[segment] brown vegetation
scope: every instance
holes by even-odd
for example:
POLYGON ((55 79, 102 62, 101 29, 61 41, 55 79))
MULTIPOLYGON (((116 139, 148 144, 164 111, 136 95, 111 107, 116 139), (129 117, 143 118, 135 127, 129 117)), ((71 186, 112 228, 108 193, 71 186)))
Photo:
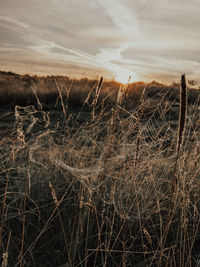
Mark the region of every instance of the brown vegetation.
POLYGON ((200 163, 200 142, 199 91, 188 90, 187 104, 183 94, 181 104, 179 90, 172 87, 159 84, 134 83, 123 87, 113 82, 82 80, 71 80, 66 77, 37 77, 21 76, 10 73, 0 73, 1 110, 0 139, 0 199, 1 203, 0 230, 0 249, 2 257, 2 266, 68 266, 72 267, 109 266, 181 266, 199 266, 200 207, 199 203, 200 183, 199 169, 200 163), (174 192, 171 188, 175 173, 178 178, 174 192), (169 208, 174 209, 169 214, 169 208))

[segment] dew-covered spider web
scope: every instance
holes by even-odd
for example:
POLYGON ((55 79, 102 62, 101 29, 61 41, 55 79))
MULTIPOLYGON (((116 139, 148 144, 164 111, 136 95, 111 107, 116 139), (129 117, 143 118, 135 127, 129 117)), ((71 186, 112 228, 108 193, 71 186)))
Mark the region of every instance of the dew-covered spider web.
MULTIPOLYGON (((92 116, 89 112, 83 110, 79 112, 69 111, 65 115, 51 111, 47 112, 32 106, 23 107, 15 106, 15 132, 17 139, 16 148, 26 151, 27 163, 49 171, 51 164, 66 176, 66 183, 79 182, 85 193, 82 203, 88 203, 96 198, 100 199, 104 205, 111 205, 120 217, 134 221, 139 215, 145 218, 158 209, 158 199, 168 191, 169 178, 173 171, 173 167, 176 154, 176 141, 179 112, 179 101, 171 94, 172 88, 165 87, 151 97, 145 90, 138 106, 126 109, 125 98, 123 103, 111 109, 107 109, 92 116)), ((194 153, 198 153, 196 144, 199 136, 195 123, 198 119, 197 111, 199 102, 195 102, 188 111, 192 118, 188 120, 189 130, 185 134, 185 150, 194 149, 194 153), (190 143, 191 135, 195 142, 190 143)), ((162 197, 163 201, 159 206, 165 205, 166 197, 162 197)), ((39 183, 36 177, 31 183, 39 183)))

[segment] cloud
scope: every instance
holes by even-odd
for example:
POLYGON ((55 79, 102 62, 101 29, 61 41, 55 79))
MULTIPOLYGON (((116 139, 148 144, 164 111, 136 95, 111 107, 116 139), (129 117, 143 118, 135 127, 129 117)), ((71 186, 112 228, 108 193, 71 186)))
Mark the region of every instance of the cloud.
POLYGON ((131 11, 128 7, 127 5, 121 4, 123 3, 119 0, 98 0, 99 4, 103 6, 115 25, 120 28, 121 31, 126 34, 138 34, 139 32, 139 22, 135 14, 134 15, 134 10, 131 11))
POLYGON ((6 16, 1 16, 0 14, 0 24, 2 21, 7 23, 8 22, 15 25, 16 28, 16 26, 26 29, 30 28, 30 25, 28 24, 13 18, 6 16))
POLYGON ((200 19, 199 14, 200 0, 154 0, 150 1, 142 0, 89 0, 85 1, 79 0, 22 0, 18 1, 8 0, 1 0, 0 19, 0 61, 12 67, 12 61, 20 66, 33 65, 35 69, 40 69, 44 72, 45 67, 52 72, 54 67, 62 73, 66 70, 80 74, 81 70, 91 74, 95 72, 112 74, 127 73, 136 73, 142 77, 169 77, 177 74, 184 69, 196 77, 200 77, 200 42, 199 31, 200 19))

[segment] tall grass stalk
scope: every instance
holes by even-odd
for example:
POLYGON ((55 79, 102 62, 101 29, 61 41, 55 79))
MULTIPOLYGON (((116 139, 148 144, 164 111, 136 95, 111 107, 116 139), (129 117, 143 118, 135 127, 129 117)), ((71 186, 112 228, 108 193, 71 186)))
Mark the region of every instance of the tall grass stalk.
POLYGON ((10 170, 7 170, 8 174, 6 176, 6 182, 4 194, 2 206, 1 215, 0 231, 0 251, 2 251, 2 244, 3 246, 2 239, 2 235, 5 221, 6 217, 5 219, 6 215, 6 202, 8 190, 9 180, 9 174, 10 170))
MULTIPOLYGON (((146 86, 145 86, 142 92, 140 99, 140 106, 138 111, 137 118, 135 125, 135 127, 137 131, 136 148, 135 156, 134 161, 134 166, 136 167, 138 161, 140 146, 140 132, 139 134, 140 123, 141 119, 144 114, 144 109, 143 105, 144 107, 145 98, 146 86)), ((134 183, 134 179, 133 177, 133 181, 134 183)))
POLYGON ((56 79, 54 79, 56 85, 59 95, 61 103, 64 116, 65 119, 66 117, 66 110, 63 99, 62 92, 56 79))
POLYGON ((92 104, 92 117, 94 121, 95 118, 95 111, 96 107, 99 97, 100 93, 103 83, 103 77, 101 77, 98 84, 96 88, 95 94, 92 104))
MULTIPOLYGON (((16 106, 16 118, 12 113, 14 126, 19 132, 4 138, 0 143, 0 178, 2 182, 0 186, 1 218, 0 226, 1 236, 1 263, 2 267, 15 266, 54 266, 83 267, 168 266, 187 267, 198 266, 199 258, 200 211, 199 198, 200 191, 199 172, 200 161, 199 150, 199 128, 198 104, 193 105, 188 101, 188 109, 193 116, 188 116, 188 123, 186 128, 187 95, 184 91, 185 78, 183 75, 180 90, 167 87, 161 89, 154 86, 150 89, 142 83, 139 88, 133 84, 125 92, 117 87, 113 91, 102 80, 74 88, 77 92, 76 98, 77 102, 81 96, 84 107, 70 104, 66 109, 66 119, 62 104, 56 105, 56 110, 52 110, 54 101, 48 108, 44 105, 42 111, 40 104, 45 103, 39 94, 41 103, 34 98, 36 108, 16 106), (106 100, 102 109, 102 100, 111 90, 113 99, 106 100), (66 130, 60 131, 60 126, 64 118, 66 130), (41 115, 49 113, 49 124, 41 115), (180 94, 180 111, 175 104, 180 94)), ((63 105, 66 104, 66 94, 63 94, 63 105)), ((53 95, 60 101, 60 97, 57 92, 53 95)), ((5 126, 2 122, 0 133, 5 126)), ((54 77, 51 81, 55 87, 54 77)), ((59 90, 63 89, 63 83, 59 90)), ((74 94, 73 89, 70 95, 74 94)))
POLYGON ((27 181, 25 188, 24 198, 23 203, 23 209, 22 222, 22 226, 21 243, 21 248, 20 253, 18 259, 19 257, 19 266, 22 267, 24 266, 23 257, 24 247, 25 237, 26 217, 26 208, 27 192, 27 187, 28 182, 27 181))
POLYGON ((0 267, 8 267, 8 263, 9 251, 9 246, 12 232, 10 230, 9 234, 6 248, 5 252, 2 253, 2 258, 3 258, 2 262, 2 266, 0 267))
POLYGON ((54 188, 50 180, 49 182, 49 186, 51 190, 51 194, 56 207, 57 207, 58 214, 61 226, 62 232, 63 232, 63 236, 65 243, 66 247, 67 245, 67 240, 65 232, 63 223, 61 214, 59 208, 60 202, 58 201, 56 193, 54 188))
POLYGON ((175 161, 173 179, 173 192, 177 191, 176 190, 177 185, 179 181, 178 180, 178 174, 176 173, 177 169, 177 165, 179 157, 180 157, 180 153, 183 142, 184 135, 186 123, 187 105, 187 88, 186 83, 185 74, 182 74, 181 76, 180 95, 180 101, 179 118, 177 138, 176 157, 175 161))
MULTIPOLYGON (((182 143, 183 145, 183 140, 186 122, 187 104, 187 89, 185 77, 185 74, 181 74, 180 95, 180 99, 179 120, 178 124, 177 141, 176 152, 175 163, 172 177, 171 186, 171 198, 169 199, 168 212, 168 213, 165 225, 164 223, 164 228, 163 235, 161 241, 161 250, 163 250, 165 245, 166 240, 171 226, 175 210, 175 206, 177 201, 178 193, 178 183, 179 183, 177 170, 177 166, 180 155, 181 149, 182 143)), ((181 221, 185 224, 184 211, 181 217, 181 221)), ((159 266, 161 266, 162 262, 162 252, 160 258, 159 262, 159 266)), ((181 233, 184 237, 185 239, 185 231, 184 234, 181 228, 181 233)), ((184 253, 182 255, 184 258, 184 253)), ((185 188, 184 186, 183 184, 183 188, 185 188)), ((184 243, 185 245, 185 241, 184 239, 184 243)), ((182 193, 185 194, 185 192, 182 193)), ((181 260, 183 260, 182 257, 181 260)))

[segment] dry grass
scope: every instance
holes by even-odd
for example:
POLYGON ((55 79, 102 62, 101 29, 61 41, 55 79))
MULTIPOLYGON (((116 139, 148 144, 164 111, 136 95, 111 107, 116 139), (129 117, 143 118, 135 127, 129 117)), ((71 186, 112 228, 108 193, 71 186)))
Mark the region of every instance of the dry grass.
POLYGON ((199 107, 199 99, 189 103, 186 115, 186 103, 182 96, 180 119, 178 121, 179 114, 177 96, 173 97, 173 88, 163 86, 158 92, 152 93, 147 88, 135 91, 135 97, 131 108, 130 101, 132 92, 128 86, 113 91, 112 102, 106 102, 110 94, 104 87, 103 79, 95 84, 86 91, 82 100, 83 106, 79 109, 70 109, 69 103, 74 87, 64 88, 56 79, 57 95, 55 99, 56 109, 46 111, 36 89, 35 90, 36 106, 15 107, 15 123, 10 137, 4 136, 0 142, 0 166, 1 184, 0 188, 1 208, 0 243, 2 266, 68 266, 72 267, 109 266, 199 266, 200 208, 199 204, 200 182, 199 170, 200 162, 199 132, 200 128, 199 107), (171 189, 171 184, 174 178, 174 165, 175 161, 178 180, 175 197, 171 189), (177 132, 178 134, 178 143, 182 148, 177 148, 177 132), (173 201, 173 212, 169 213, 173 201), (177 159, 177 150, 181 152, 177 159))

